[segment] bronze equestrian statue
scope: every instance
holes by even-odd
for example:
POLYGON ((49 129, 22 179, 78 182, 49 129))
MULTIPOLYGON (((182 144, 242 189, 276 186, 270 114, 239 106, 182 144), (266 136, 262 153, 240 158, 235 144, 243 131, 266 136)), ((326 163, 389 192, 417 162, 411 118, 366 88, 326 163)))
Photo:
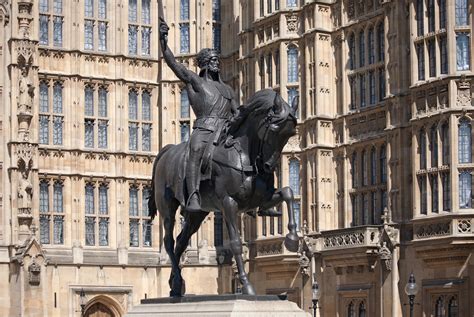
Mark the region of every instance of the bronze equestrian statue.
POLYGON ((180 264, 181 256, 187 247, 191 237, 199 228, 202 222, 210 212, 222 212, 228 230, 231 250, 236 261, 243 294, 255 295, 255 291, 245 271, 242 256, 242 246, 238 226, 239 213, 256 210, 263 211, 270 209, 284 201, 287 205, 289 221, 285 244, 286 248, 293 252, 297 251, 299 241, 296 231, 293 208, 293 193, 290 187, 274 189, 274 171, 280 159, 281 153, 289 138, 296 133, 298 98, 295 98, 291 107, 275 92, 269 89, 260 91, 250 98, 246 106, 237 111, 235 99, 230 88, 219 79, 218 56, 213 53, 207 55, 208 62, 198 61, 198 65, 203 66, 199 76, 177 63, 166 44, 168 28, 165 22, 161 20, 160 31, 160 38, 164 58, 180 79, 185 82, 197 119, 198 129, 195 129, 189 143, 165 146, 156 157, 153 167, 152 192, 148 206, 152 220, 159 211, 164 227, 164 244, 172 265, 172 270, 169 281, 171 290, 169 295, 174 297, 184 295, 180 264), (186 167, 192 157, 199 167, 196 173, 201 174, 201 163, 202 153, 207 152, 210 146, 212 155, 205 157, 203 164, 208 165, 209 177, 199 178, 199 183, 188 185, 188 171, 186 167), (173 235, 176 211, 180 205, 184 222, 183 227, 175 242, 173 235), (197 192, 199 211, 191 209, 188 197, 197 192), (194 145, 196 149, 196 156, 192 155, 194 145), (207 125, 214 121, 214 126, 207 125), (193 141, 201 143, 193 145, 193 141))

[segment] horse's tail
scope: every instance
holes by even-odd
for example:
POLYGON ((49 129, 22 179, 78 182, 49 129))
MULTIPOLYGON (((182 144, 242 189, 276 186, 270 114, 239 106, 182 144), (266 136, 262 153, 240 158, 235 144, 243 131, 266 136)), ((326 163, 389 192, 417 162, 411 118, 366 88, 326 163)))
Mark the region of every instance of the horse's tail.
POLYGON ((154 182, 156 174, 156 168, 157 164, 160 159, 173 145, 169 144, 164 147, 158 154, 154 161, 153 165, 152 174, 152 183, 150 193, 148 199, 148 209, 149 215, 151 218, 151 220, 153 220, 157 214, 157 208, 155 198, 155 182, 154 182))

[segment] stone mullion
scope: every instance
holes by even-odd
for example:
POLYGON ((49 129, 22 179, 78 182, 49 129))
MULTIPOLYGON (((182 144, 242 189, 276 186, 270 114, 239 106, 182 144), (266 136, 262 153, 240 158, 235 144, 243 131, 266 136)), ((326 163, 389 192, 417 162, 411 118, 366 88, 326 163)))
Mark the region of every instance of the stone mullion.
POLYGON ((412 216, 411 214, 410 219, 414 218, 421 214, 420 209, 420 203, 421 198, 417 172, 419 169, 420 164, 419 157, 420 159, 419 151, 420 151, 418 135, 419 135, 418 130, 415 125, 412 129, 412 138, 411 142, 412 146, 412 164, 413 178, 412 182, 413 186, 412 185, 413 199, 414 197, 412 209, 413 208, 412 216))

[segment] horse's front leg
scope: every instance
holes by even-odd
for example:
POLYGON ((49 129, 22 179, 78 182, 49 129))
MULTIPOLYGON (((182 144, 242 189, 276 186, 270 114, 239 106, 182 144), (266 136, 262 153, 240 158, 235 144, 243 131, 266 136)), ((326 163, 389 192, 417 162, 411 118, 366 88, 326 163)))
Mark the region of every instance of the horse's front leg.
POLYGON ((239 231, 237 226, 238 222, 238 206, 234 199, 230 197, 226 197, 223 202, 224 208, 223 213, 228 231, 230 240, 230 247, 234 257, 236 261, 240 280, 242 284, 242 293, 250 295, 256 295, 255 289, 248 279, 248 276, 245 270, 242 254, 242 243, 240 237, 239 231))
POLYGON ((298 251, 299 242, 299 238, 296 232, 296 224, 294 216, 293 205, 294 198, 292 189, 289 187, 286 187, 276 190, 271 199, 259 207, 260 210, 265 210, 274 207, 283 201, 287 204, 288 216, 289 220, 288 225, 289 232, 286 236, 285 241, 285 246, 289 251, 294 252, 298 251))

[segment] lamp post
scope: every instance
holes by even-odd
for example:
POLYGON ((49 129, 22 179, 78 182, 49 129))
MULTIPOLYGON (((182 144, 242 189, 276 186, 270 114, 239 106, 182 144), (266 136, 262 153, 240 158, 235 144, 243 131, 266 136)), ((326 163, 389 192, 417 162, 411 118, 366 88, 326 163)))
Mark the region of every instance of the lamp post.
POLYGON ((414 303, 414 298, 418 291, 418 286, 415 281, 415 278, 413 273, 411 273, 409 277, 408 283, 406 284, 405 288, 405 292, 408 296, 409 300, 410 312, 410 317, 413 317, 414 303))
POLYGON ((81 317, 84 317, 84 312, 86 304, 86 298, 85 293, 83 287, 80 292, 80 301, 81 313, 81 317))
POLYGON ((312 285, 312 307, 310 307, 313 311, 313 317, 316 317, 317 309, 317 305, 321 295, 321 293, 318 282, 317 281, 313 281, 315 282, 312 285))

